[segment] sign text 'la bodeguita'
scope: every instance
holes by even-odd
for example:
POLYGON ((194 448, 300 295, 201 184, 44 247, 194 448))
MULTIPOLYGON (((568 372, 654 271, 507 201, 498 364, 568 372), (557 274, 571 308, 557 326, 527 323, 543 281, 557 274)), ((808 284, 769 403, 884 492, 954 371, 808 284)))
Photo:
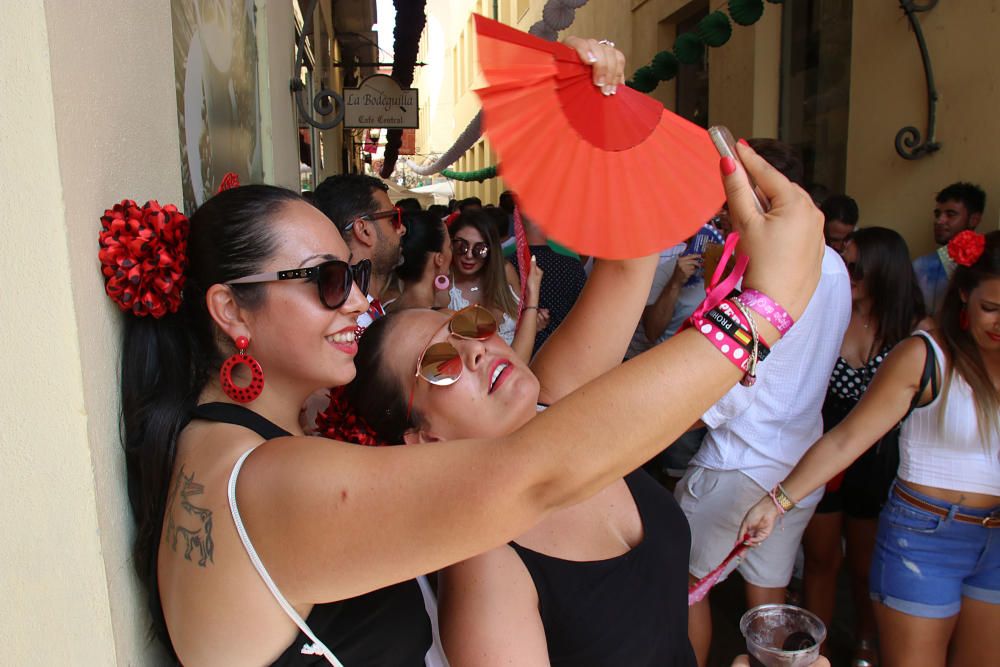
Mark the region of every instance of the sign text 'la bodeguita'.
POLYGON ((358 88, 349 88, 344 90, 345 112, 345 127, 388 128, 418 128, 418 91, 414 89, 401 89, 393 78, 383 75, 374 75, 364 80, 358 88))

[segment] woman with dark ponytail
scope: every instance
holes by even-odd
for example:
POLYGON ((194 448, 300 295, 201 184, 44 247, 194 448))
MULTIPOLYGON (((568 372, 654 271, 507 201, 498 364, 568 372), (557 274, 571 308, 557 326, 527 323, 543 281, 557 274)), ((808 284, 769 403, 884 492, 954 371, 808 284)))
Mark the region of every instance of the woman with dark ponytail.
MULTIPOLYGON (((102 257, 109 291, 123 308, 144 317, 128 322, 123 354, 122 393, 130 497, 137 521, 136 566, 146 585, 160 635, 183 664, 276 664, 419 665, 430 643, 430 626, 414 577, 483 552, 527 530, 547 513, 580 502, 649 459, 745 374, 696 331, 685 332, 637 360, 616 369, 534 418, 539 386, 523 362, 514 361, 503 390, 481 400, 473 412, 533 417, 521 426, 472 439, 408 447, 371 448, 302 435, 297 416, 305 399, 320 388, 345 385, 355 377, 355 321, 368 306, 364 293, 370 266, 354 263, 341 236, 325 216, 295 194, 267 185, 230 189, 208 200, 191 218, 189 235, 182 234, 180 214, 107 220, 102 257), (168 235, 184 241, 170 246, 159 242, 168 235)), ((743 172, 727 169, 730 209, 748 255, 762 259, 746 273, 745 283, 771 295, 795 318, 802 313, 817 283, 821 219, 806 197, 741 145, 746 165, 775 207, 766 217, 755 212, 743 172)), ((618 289, 605 291, 591 307, 634 330, 655 264, 654 258, 612 264, 608 270, 618 289)), ((618 57, 611 47, 584 40, 580 56, 595 52, 602 76, 619 76, 607 63, 618 57)), ((762 316, 753 316, 762 336, 772 343, 781 336, 762 316)), ((410 342, 422 347, 428 338, 421 328, 410 342)), ((479 365, 462 382, 485 378, 479 365)))
MULTIPOLYGON (((814 445, 778 489, 791 506, 852 463, 867 447, 904 419, 899 436, 900 466, 880 515, 869 580, 881 644, 882 664, 893 667, 1000 664, 1000 512, 1000 231, 983 235, 965 230, 950 240, 947 251, 957 265, 933 330, 902 340, 883 362, 865 394, 845 419, 814 445)), ((755 543, 766 538, 784 509, 773 497, 764 497, 747 515, 740 533, 749 530, 755 543)))

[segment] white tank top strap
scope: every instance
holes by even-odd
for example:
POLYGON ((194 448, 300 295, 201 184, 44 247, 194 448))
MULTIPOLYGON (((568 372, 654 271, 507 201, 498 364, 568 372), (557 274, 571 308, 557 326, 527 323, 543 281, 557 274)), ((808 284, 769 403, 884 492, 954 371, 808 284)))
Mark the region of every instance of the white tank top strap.
POLYGON ((937 378, 932 380, 932 384, 939 389, 930 402, 925 405, 915 407, 914 410, 919 410, 929 408, 937 404, 942 400, 940 395, 944 392, 939 391, 947 372, 946 365, 947 360, 942 349, 932 334, 924 330, 918 330, 912 333, 928 341, 933 349, 935 357, 934 361, 937 378))
POLYGON ((236 499, 236 485, 239 473, 246 459, 256 448, 256 446, 242 454, 235 464, 230 476, 228 486, 228 499, 232 517, 239 536, 252 564, 271 593, 286 614, 312 642, 304 644, 300 652, 305 655, 323 655, 330 664, 339 667, 344 666, 323 642, 319 640, 306 623, 282 594, 267 571, 260 559, 247 533, 239 512, 236 499))

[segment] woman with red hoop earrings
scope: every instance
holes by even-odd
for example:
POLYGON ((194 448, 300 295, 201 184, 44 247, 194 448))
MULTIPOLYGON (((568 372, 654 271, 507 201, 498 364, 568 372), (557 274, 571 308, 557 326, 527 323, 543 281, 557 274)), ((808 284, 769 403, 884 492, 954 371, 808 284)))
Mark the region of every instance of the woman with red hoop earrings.
POLYGON ((865 395, 847 417, 813 446, 788 477, 749 511, 739 534, 748 531, 757 544, 771 533, 777 520, 800 499, 844 469, 901 419, 899 472, 880 515, 869 581, 881 643, 882 662, 889 667, 952 666, 1000 664, 1000 537, 1000 231, 984 235, 965 230, 949 241, 948 252, 957 265, 933 331, 923 332, 898 344, 881 365, 865 395))
MULTIPOLYGON (((143 317, 128 317, 123 344, 122 401, 129 495, 137 523, 135 565, 148 591, 157 633, 182 664, 276 664, 419 665, 430 643, 430 625, 414 577, 470 557, 511 539, 551 512, 579 502, 642 464, 747 373, 696 330, 686 331, 641 358, 612 370, 534 418, 537 392, 521 391, 511 409, 534 416, 529 423, 502 435, 408 447, 366 447, 303 435, 297 419, 303 400, 320 388, 344 385, 355 376, 356 318, 369 307, 363 293, 367 267, 353 263, 343 239, 326 217, 294 193, 270 186, 250 185, 224 191, 204 203, 187 223, 177 211, 109 211, 102 236, 102 264, 110 293, 122 308, 143 317), (242 336, 265 381, 246 403, 218 372, 242 336)), ((798 318, 816 287, 822 242, 821 219, 806 195, 771 170, 750 149, 740 146, 741 158, 775 207, 765 216, 755 210, 746 174, 729 158, 722 170, 735 225, 753 262, 744 280, 798 318)), ((633 329, 643 307, 656 258, 625 261, 611 271, 596 297, 633 329)), ((577 41, 580 57, 594 56, 595 78, 621 82, 620 53, 592 41, 577 41)), ((763 315, 746 314, 755 331, 772 344, 781 334, 763 315)), ((234 362, 231 385, 244 388, 253 382, 245 364, 234 362)))

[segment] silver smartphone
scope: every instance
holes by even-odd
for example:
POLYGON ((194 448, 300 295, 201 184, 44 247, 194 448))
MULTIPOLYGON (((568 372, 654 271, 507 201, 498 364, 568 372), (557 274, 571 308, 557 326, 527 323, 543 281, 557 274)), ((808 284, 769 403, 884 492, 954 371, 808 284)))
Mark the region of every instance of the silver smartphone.
MULTIPOLYGON (((709 135, 720 156, 729 157, 742 166, 743 165, 735 149, 735 140, 729 129, 724 126, 713 126, 708 129, 709 135)), ((769 210, 770 204, 766 196, 761 192, 748 172, 744 169, 751 186, 757 208, 759 212, 764 213, 769 210)))

